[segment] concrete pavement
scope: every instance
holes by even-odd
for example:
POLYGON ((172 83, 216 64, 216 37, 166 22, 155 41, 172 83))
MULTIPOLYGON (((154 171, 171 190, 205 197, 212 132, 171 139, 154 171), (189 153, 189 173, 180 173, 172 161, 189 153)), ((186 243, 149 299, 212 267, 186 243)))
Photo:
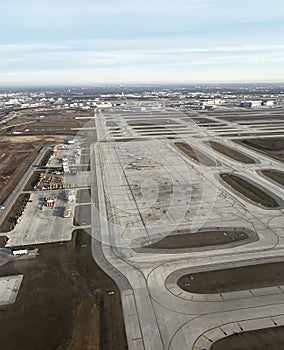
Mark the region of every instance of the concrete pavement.
MULTIPOLYGON (((214 117, 209 118, 227 127, 200 127, 193 122, 187 123, 183 114, 162 110, 153 114, 140 113, 138 117, 129 112, 108 114, 107 120, 113 120, 120 128, 119 132, 106 124, 103 113, 96 117, 96 126, 99 137, 98 143, 93 146, 92 168, 97 176, 92 190, 96 191, 98 204, 93 211, 93 234, 100 239, 100 249, 105 258, 102 265, 111 276, 116 271, 116 280, 122 289, 122 297, 129 349, 190 349, 209 348, 212 342, 206 343, 207 331, 213 327, 220 327, 226 324, 227 334, 231 334, 240 320, 249 328, 249 319, 254 317, 258 320, 253 327, 260 327, 261 322, 284 312, 283 297, 284 286, 257 289, 250 291, 223 293, 219 295, 200 295, 184 292, 177 287, 176 279, 180 271, 184 273, 201 268, 205 269, 215 267, 222 268, 231 267, 243 261, 247 264, 283 260, 284 254, 281 227, 283 221, 282 208, 269 209, 260 206, 228 188, 219 178, 220 172, 234 172, 263 187, 273 195, 284 198, 284 191, 279 185, 263 178, 259 171, 265 168, 281 169, 283 163, 231 142, 227 136, 235 132, 241 138, 249 133, 261 136, 271 134, 259 125, 250 126, 224 121, 214 117), (196 228, 221 227, 244 227, 257 233, 258 241, 218 249, 205 248, 194 252, 184 251, 161 253, 132 250, 132 242, 166 235, 176 228, 198 229, 196 228), (187 142, 207 155, 216 159, 216 166, 204 166, 179 153, 169 138, 174 136, 176 141, 187 142), (216 140, 255 159, 255 164, 244 164, 214 151, 203 141, 216 140), (153 119, 160 120, 155 126, 162 126, 161 130, 154 131, 145 125, 139 128, 129 124, 129 120, 137 122, 147 120, 150 124, 153 119), (173 120, 167 126, 163 120, 173 120)), ((225 335, 218 330, 210 335, 214 341, 225 335)))

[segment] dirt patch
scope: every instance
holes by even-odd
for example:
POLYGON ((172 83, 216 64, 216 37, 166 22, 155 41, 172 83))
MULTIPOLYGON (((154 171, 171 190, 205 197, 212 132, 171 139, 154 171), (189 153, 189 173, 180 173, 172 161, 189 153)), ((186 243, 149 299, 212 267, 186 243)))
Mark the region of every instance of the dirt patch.
POLYGON ((205 118, 186 118, 185 117, 186 121, 190 121, 188 120, 198 123, 209 123, 211 124, 216 123, 218 122, 205 118))
POLYGON ((281 185, 284 186, 284 172, 276 170, 272 170, 273 169, 269 170, 263 170, 262 173, 265 176, 276 182, 281 185))
POLYGON ((39 165, 40 166, 44 166, 42 167, 46 166, 49 160, 53 153, 53 151, 49 150, 50 151, 46 151, 39 165))
POLYGON ((5 218, 0 226, 0 232, 1 232, 5 233, 10 231, 14 228, 22 213, 30 197, 30 194, 25 193, 27 194, 20 194, 9 212, 5 218))
MULTIPOLYGON (((153 126, 155 127, 139 128, 140 129, 136 128, 135 130, 142 133, 153 132, 165 133, 170 132, 170 133, 173 132, 172 128, 168 128, 159 126, 153 126)), ((178 131, 178 127, 177 126, 173 127, 178 131)), ((179 126, 182 128, 183 128, 183 126, 179 126)))
MULTIPOLYGON (((227 130, 222 130, 224 131, 220 131, 217 133, 221 136, 226 136, 227 138, 236 137, 244 136, 245 135, 247 137, 251 136, 255 136, 255 133, 249 133, 245 132, 239 133, 227 133, 227 130)), ((233 140, 234 142, 238 142, 238 140, 233 140)))
POLYGON ((139 131, 142 136, 161 136, 170 135, 174 135, 178 136, 178 133, 176 132, 174 132, 169 129, 168 131, 152 132, 150 129, 149 132, 141 131, 139 131))
POLYGON ((25 147, 23 148, 29 147, 30 144, 33 144, 43 142, 43 141, 52 143, 60 141, 58 139, 49 137, 43 139, 42 137, 36 136, 1 136, 1 143, 3 142, 7 142, 9 146, 9 143, 13 145, 14 148, 16 144, 21 144, 21 147, 25 147))
POLYGON ((115 142, 120 142, 118 143, 122 142, 126 142, 137 141, 141 141, 141 139, 133 138, 122 138, 120 139, 115 139, 115 142))
POLYGON ((265 127, 261 127, 261 131, 264 132, 265 132, 269 133, 273 131, 273 130, 277 130, 276 132, 274 132, 278 134, 282 132, 280 131, 278 131, 277 129, 283 129, 284 127, 284 125, 280 124, 277 124, 277 128, 275 128, 275 125, 274 125, 270 127, 269 126, 265 127))
POLYGON ((91 199, 90 194, 90 189, 82 189, 84 190, 79 190, 77 191, 77 195, 76 202, 79 203, 90 203, 91 199))
POLYGON ((216 166, 217 164, 218 163, 208 157, 203 153, 202 153, 199 151, 195 150, 189 145, 185 143, 181 142, 176 142, 175 145, 180 151, 191 158, 197 162, 202 164, 203 165, 212 166, 216 166))
POLYGON ((198 124, 199 127, 205 128, 209 128, 220 129, 222 128, 222 131, 227 131, 225 130, 231 128, 229 127, 225 124, 220 123, 216 124, 212 123, 212 124, 207 123, 205 124, 198 124))
POLYGON ((267 155, 277 160, 284 161, 284 137, 275 138, 271 138, 267 137, 268 138, 249 139, 242 141, 236 141, 259 152, 265 155, 267 155))
POLYGON ((106 121, 106 126, 111 127, 117 127, 118 126, 117 123, 111 120, 107 120, 109 121, 106 121))
POLYGON ((6 157, 6 154, 2 154, 2 158, 3 162, 0 163, 0 204, 3 204, 17 184, 36 156, 38 154, 34 152, 20 152, 18 153, 14 153, 13 155, 9 154, 6 157))
MULTIPOLYGON (((79 128, 84 126, 86 122, 86 119, 75 119, 78 117, 92 117, 94 112, 90 111, 60 110, 47 110, 31 109, 23 112, 17 117, 11 121, 5 124, 5 129, 1 131, 9 134, 13 132, 19 133, 23 133, 26 135, 73 135, 77 134, 78 130, 71 130, 74 128, 79 128)), ((90 121, 88 119, 88 125, 90 125, 90 121)))
POLYGON ((2 204, 8 197, 38 154, 41 148, 46 145, 55 143, 56 139, 47 138, 49 139, 34 137, 1 137, 0 146, 0 204, 2 204))
POLYGON ((0 248, 6 247, 5 246, 8 240, 8 237, 4 236, 0 236, 0 248))
POLYGON ((284 119, 284 118, 283 114, 275 113, 267 111, 265 111, 265 113, 260 112, 258 113, 255 111, 251 111, 251 112, 246 110, 245 112, 241 111, 236 112, 230 111, 230 115, 215 114, 215 117, 216 116, 227 121, 238 121, 259 120, 267 120, 276 119, 280 120, 284 119))
POLYGON ((156 249, 176 249, 191 248, 211 246, 218 245, 226 244, 234 242, 243 240, 248 238, 247 234, 241 231, 230 231, 223 230, 219 231, 213 231, 190 233, 173 234, 151 244, 142 247, 149 250, 149 248, 156 249))
POLYGON ((34 188, 37 183, 39 179, 39 174, 40 176, 41 171, 35 171, 30 178, 24 189, 24 191, 30 191, 34 190, 34 188))
POLYGON ((129 126, 133 126, 134 127, 136 126, 141 127, 148 126, 152 126, 156 125, 154 123, 142 122, 135 122, 127 121, 127 123, 129 126))
POLYGON ((76 206, 75 210, 74 219, 74 226, 80 226, 91 225, 91 205, 89 204, 85 205, 82 205, 76 206))
POLYGON ((248 164, 252 164, 256 162, 251 158, 229 147, 223 145, 217 142, 212 141, 208 143, 210 144, 210 146, 216 151, 223 154, 228 157, 234 160, 244 163, 248 164))
POLYGON ((214 270, 203 272, 188 274, 181 277, 178 281, 179 287, 188 292, 202 294, 210 294, 223 293, 244 290, 248 290, 276 286, 284 284, 284 262, 276 263, 263 264, 218 270, 214 270))
POLYGON ((276 350, 282 350, 284 347, 284 326, 279 327, 268 328, 234 334, 214 342, 210 349, 211 350, 267 350, 271 349, 276 350))
POLYGON ((224 181, 233 188, 233 189, 242 194, 251 200, 256 203, 259 203, 264 206, 270 208, 277 208, 279 207, 279 203, 271 196, 256 185, 253 185, 253 184, 238 176, 231 174, 226 173, 228 174, 221 174, 220 176, 222 179, 224 181))
POLYGON ((132 121, 128 120, 127 122, 129 126, 135 127, 152 126, 160 126, 164 124, 165 124, 165 127, 168 124, 177 124, 177 122, 172 119, 162 118, 151 118, 151 122, 149 124, 149 120, 132 121))
POLYGON ((19 274, 24 274, 24 279, 15 304, 1 309, 0 325, 1 329, 0 349, 19 350, 42 349, 51 350, 58 349, 63 350, 92 349, 96 350, 110 349, 108 350, 127 349, 127 345, 119 290, 114 283, 97 265, 94 261, 91 252, 91 237, 81 230, 76 230, 73 234, 73 238, 71 242, 38 245, 40 255, 35 259, 30 259, 10 262, 0 268, 0 276, 19 274))

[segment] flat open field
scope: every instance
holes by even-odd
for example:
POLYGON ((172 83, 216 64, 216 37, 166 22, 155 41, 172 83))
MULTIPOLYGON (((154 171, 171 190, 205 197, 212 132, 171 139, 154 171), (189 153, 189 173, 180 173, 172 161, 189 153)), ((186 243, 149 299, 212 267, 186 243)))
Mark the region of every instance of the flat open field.
POLYGON ((24 279, 15 304, 1 309, 0 326, 1 330, 0 349, 18 350, 20 345, 21 350, 41 349, 50 350, 58 349, 63 350, 89 350, 106 349, 110 350, 127 349, 126 338, 119 291, 113 282, 95 263, 91 254, 91 238, 81 230, 74 232, 72 241, 65 243, 39 245, 39 258, 15 261, 0 267, 0 276, 19 274, 24 274, 24 279))
POLYGON ((253 331, 245 332, 241 332, 237 334, 226 337, 215 342, 210 348, 210 350, 273 350, 284 350, 284 328, 282 325, 281 327, 267 328, 253 331))
POLYGON ((175 145, 181 152, 190 157, 197 162, 208 166, 216 166, 217 164, 217 160, 216 162, 213 160, 209 158, 204 154, 196 150, 196 151, 189 145, 185 143, 181 142, 176 142, 175 145))
POLYGON ((249 182, 238 176, 231 174, 222 174, 220 175, 223 181, 224 181, 233 188, 233 189, 242 194, 248 198, 256 203, 259 203, 264 206, 270 208, 275 208, 279 207, 279 203, 272 197, 257 186, 249 182))
POLYGON ((255 161, 249 157, 244 154, 237 151, 229 147, 223 145, 217 142, 212 141, 209 143, 212 148, 216 151, 223 154, 228 157, 240 162, 248 164, 252 164, 256 162, 255 161))
POLYGON ((258 120, 262 120, 266 121, 271 119, 284 120, 284 117, 282 111, 262 110, 256 111, 258 110, 241 110, 243 111, 239 111, 221 112, 216 112, 208 113, 208 115, 216 116, 221 119, 223 119, 227 121, 246 121, 251 120, 253 121, 258 120))
POLYGON ((57 139, 51 138, 30 137, 24 136, 10 136, 12 137, 2 136, 0 143, 0 205, 4 202, 17 184, 36 157, 41 148, 46 145, 55 143, 57 139))
POLYGON ((269 156, 277 160, 284 161, 284 137, 272 138, 266 137, 268 138, 259 138, 255 139, 253 138, 242 141, 236 141, 261 153, 269 156))
POLYGON ((174 249, 191 248, 211 246, 231 243, 237 241, 243 240, 249 237, 246 233, 239 231, 228 231, 222 230, 220 231, 213 231, 190 233, 184 233, 176 235, 170 235, 160 240, 148 245, 147 245, 142 248, 163 249, 174 249))
POLYGON ((194 293, 207 294, 223 293, 244 290, 283 285, 284 283, 284 262, 276 263, 263 264, 218 270, 209 271, 197 273, 193 273, 189 275, 184 275, 178 280, 178 284, 183 290, 194 293))
MULTIPOLYGON (((218 123, 216 121, 212 121, 212 120, 205 118, 201 117, 199 118, 192 118, 191 121, 198 123, 208 123, 212 124, 211 123, 213 124, 218 123)), ((188 118, 184 118, 185 121, 188 121, 188 118)))
POLYGON ((139 121, 135 120, 127 120, 128 125, 135 127, 139 127, 150 126, 154 127, 158 125, 165 124, 165 128, 167 125, 167 123, 173 124, 177 124, 174 120, 166 118, 151 118, 151 120, 147 119, 140 119, 139 121))
POLYGON ((5 124, 5 126, 0 129, 1 134, 22 133, 25 135, 75 135, 79 132, 75 130, 70 130, 73 128, 79 128, 85 125, 88 121, 88 119, 76 119, 76 117, 93 117, 93 111, 89 111, 63 110, 50 110, 30 109, 21 112, 17 117, 5 124))
POLYGON ((262 171, 263 175, 264 175, 269 178, 283 186, 284 186, 284 172, 283 172, 276 170, 264 170, 262 171))

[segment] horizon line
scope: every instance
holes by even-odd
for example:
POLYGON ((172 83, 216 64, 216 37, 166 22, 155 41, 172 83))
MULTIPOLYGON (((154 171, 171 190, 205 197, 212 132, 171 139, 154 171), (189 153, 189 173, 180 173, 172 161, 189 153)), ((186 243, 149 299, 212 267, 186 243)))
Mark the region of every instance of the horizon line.
POLYGON ((115 82, 74 82, 66 83, 68 82, 56 83, 0 83, 0 88, 22 87, 78 87, 93 86, 91 87, 100 86, 107 86, 140 85, 183 85, 206 84, 284 84, 284 80, 228 80, 224 81, 212 80, 201 80, 199 81, 184 82, 180 81, 167 81, 169 82, 162 81, 130 82, 119 82, 121 81, 115 82))

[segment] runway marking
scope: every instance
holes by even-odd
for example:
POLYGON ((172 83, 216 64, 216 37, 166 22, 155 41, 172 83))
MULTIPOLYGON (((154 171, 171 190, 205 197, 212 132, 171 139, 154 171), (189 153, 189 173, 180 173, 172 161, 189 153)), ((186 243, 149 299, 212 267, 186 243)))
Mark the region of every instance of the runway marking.
MULTIPOLYGON (((218 328, 223 331, 224 334, 227 335, 225 331, 224 331, 222 327, 223 326, 230 325, 234 327, 237 324, 241 330, 241 331, 245 331, 242 327, 240 322, 238 321, 234 321, 236 322, 230 322, 222 325, 222 326, 218 326, 214 328, 208 330, 199 336, 196 340, 194 344, 198 343, 198 341, 202 338, 204 338, 212 342, 214 342, 222 338, 221 336, 213 341, 209 339, 206 335, 206 333, 210 332, 213 330, 217 330, 218 328)), ((246 321, 253 322, 259 320, 264 320, 269 318, 274 324, 275 326, 279 327, 273 317, 284 317, 284 313, 279 315, 268 316, 262 317, 252 318, 244 320, 242 321, 248 322, 246 321)), ((257 327, 252 329, 253 330, 268 328, 264 326, 260 328, 257 327)), ((238 334, 240 333, 233 330, 233 333, 231 334, 238 334)), ((199 348, 194 345, 193 349, 197 349, 199 348)), ((205 350, 207 349, 203 349, 201 350, 205 350)))
POLYGON ((227 334, 223 329, 221 326, 219 328, 223 334, 227 336, 227 334))
POLYGON ((243 331, 244 330, 241 325, 239 321, 238 320, 237 324, 241 331, 243 331))
POLYGON ((208 337, 204 334, 201 336, 210 342, 213 343, 213 341, 208 337))

